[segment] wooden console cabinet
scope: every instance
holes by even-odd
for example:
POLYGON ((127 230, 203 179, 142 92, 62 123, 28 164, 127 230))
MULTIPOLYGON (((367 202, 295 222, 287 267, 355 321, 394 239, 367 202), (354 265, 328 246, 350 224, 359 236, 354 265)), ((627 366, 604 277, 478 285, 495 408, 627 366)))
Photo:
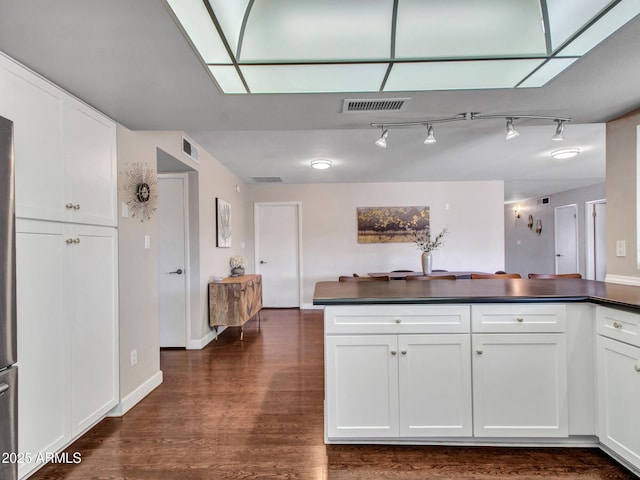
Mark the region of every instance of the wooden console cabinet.
POLYGON ((241 341, 243 337, 243 326, 249 320, 259 314, 262 304, 262 276, 255 274, 248 274, 235 277, 228 277, 219 282, 209 283, 209 322, 211 327, 226 326, 241 326, 241 341))

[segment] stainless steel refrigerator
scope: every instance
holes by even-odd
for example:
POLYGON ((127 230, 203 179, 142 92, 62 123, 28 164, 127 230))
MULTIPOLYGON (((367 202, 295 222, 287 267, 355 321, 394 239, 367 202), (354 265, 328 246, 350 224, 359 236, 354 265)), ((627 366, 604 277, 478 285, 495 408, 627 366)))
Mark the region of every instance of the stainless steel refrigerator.
POLYGON ((13 123, 0 116, 0 456, 0 480, 17 480, 18 453, 17 448, 17 395, 18 383, 17 350, 16 319, 16 286, 15 250, 14 171, 13 142, 13 123))

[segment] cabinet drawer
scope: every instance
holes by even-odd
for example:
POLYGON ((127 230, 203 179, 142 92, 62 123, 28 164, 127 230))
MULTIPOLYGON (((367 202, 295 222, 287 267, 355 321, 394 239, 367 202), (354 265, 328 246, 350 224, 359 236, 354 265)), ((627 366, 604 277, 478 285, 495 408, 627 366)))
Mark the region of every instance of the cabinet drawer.
POLYGON ((466 305, 363 305, 361 306, 326 306, 325 311, 325 330, 326 334, 345 333, 367 333, 371 334, 406 333, 468 333, 470 329, 470 307, 466 305))
POLYGON ((632 345, 640 347, 640 314, 605 307, 598 305, 596 307, 596 319, 597 333, 632 345))
POLYGON ((560 333, 565 331, 566 319, 566 305, 512 304, 500 304, 472 305, 472 331, 486 333, 560 333))

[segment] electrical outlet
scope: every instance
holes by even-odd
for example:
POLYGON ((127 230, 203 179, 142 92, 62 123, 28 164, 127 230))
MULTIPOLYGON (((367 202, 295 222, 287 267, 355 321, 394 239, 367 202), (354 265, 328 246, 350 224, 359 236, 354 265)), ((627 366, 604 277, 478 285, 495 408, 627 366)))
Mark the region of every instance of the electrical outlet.
POLYGON ((626 255, 626 241, 624 240, 617 240, 616 243, 616 256, 619 257, 625 257, 626 255))
POLYGON ((137 349, 133 349, 131 352, 130 357, 131 355, 131 365, 132 367, 136 365, 138 360, 137 355, 137 349))

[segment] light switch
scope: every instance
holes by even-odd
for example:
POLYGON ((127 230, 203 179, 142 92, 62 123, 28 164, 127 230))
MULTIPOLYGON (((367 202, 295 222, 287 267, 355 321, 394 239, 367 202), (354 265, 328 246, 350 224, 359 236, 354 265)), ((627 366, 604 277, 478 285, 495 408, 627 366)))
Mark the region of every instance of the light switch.
POLYGON ((128 205, 126 202, 122 202, 121 205, 121 215, 123 218, 127 218, 129 215, 128 210, 128 205))
POLYGON ((626 255, 626 241, 624 240, 617 240, 616 243, 616 256, 619 257, 625 257, 626 255))
POLYGON ((149 249, 151 248, 151 244, 150 235, 145 235, 144 240, 144 247, 145 249, 149 249))

